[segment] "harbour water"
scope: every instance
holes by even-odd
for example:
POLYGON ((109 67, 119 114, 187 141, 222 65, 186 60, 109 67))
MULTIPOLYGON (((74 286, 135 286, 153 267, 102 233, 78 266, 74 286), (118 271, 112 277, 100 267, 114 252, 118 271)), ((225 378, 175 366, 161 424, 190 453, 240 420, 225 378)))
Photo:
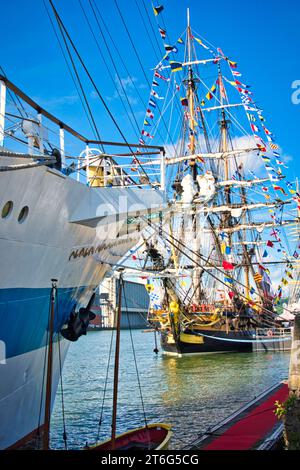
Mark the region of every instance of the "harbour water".
MULTIPOLYGON (((154 343, 154 334, 135 329, 132 333, 146 415, 149 422, 170 422, 174 432, 169 448, 178 450, 190 442, 212 425, 217 423, 270 386, 288 376, 289 353, 233 353, 200 355, 177 358, 153 353, 154 343)), ((92 332, 71 345, 63 371, 64 405, 69 449, 80 448, 87 442, 93 443, 97 436, 112 331, 92 332)), ((118 432, 144 425, 143 412, 134 362, 129 331, 121 331, 121 351, 118 416, 118 432)), ((58 449, 64 448, 62 418, 61 390, 57 395, 51 423, 51 446, 58 449)), ((100 434, 100 440, 109 437, 112 403, 113 358, 112 354, 106 397, 100 434)))

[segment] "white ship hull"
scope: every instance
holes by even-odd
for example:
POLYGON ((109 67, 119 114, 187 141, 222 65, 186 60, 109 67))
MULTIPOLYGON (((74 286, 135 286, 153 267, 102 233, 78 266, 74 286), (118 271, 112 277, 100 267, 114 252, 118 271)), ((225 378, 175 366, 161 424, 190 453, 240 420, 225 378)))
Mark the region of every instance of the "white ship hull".
MULTIPOLYGON (((7 359, 5 367, 1 365, 1 399, 0 403, 1 425, 0 437, 1 443, 1 449, 12 448, 21 448, 29 444, 39 449, 40 442, 39 437, 42 436, 44 420, 45 394, 45 357, 47 357, 47 347, 42 347, 7 359)), ((52 392, 51 408, 53 406, 56 392, 60 377, 60 369, 58 351, 58 342, 54 342, 52 392)), ((61 362, 64 362, 70 343, 63 339, 60 346, 61 352, 61 362)))
MULTIPOLYGON (((145 214, 148 207, 161 207, 162 195, 157 191, 122 188, 91 188, 46 167, 41 167, 33 169, 0 172, 0 351, 2 355, 0 365, 0 448, 4 449, 21 443, 44 422, 44 368, 51 285, 51 278, 57 279, 57 317, 55 323, 56 336, 69 317, 73 307, 86 306, 95 287, 100 283, 112 264, 116 264, 137 241, 139 237, 138 230, 144 223, 135 216, 137 210, 145 214), (1 218, 1 211, 7 201, 13 201, 13 209, 7 218, 1 218), (24 206, 30 208, 26 219, 20 223, 17 217, 24 206), (129 215, 131 224, 127 225, 129 215)), ((57 341, 54 342, 53 402, 59 378, 59 370, 57 341)), ((12 159, 0 157, 0 165, 12 164, 12 159)), ((63 340, 62 360, 67 352, 68 342, 63 340)))

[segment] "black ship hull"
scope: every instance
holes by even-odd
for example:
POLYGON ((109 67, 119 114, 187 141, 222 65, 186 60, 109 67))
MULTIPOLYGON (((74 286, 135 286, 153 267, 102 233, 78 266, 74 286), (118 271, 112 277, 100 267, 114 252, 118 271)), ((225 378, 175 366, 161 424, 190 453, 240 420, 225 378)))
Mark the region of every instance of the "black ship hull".
POLYGON ((253 332, 246 331, 230 332, 211 330, 197 330, 197 332, 189 331, 185 331, 176 341, 170 332, 161 332, 161 347, 165 353, 181 355, 188 354, 210 353, 217 352, 251 352, 253 349, 252 343, 253 339, 253 332))

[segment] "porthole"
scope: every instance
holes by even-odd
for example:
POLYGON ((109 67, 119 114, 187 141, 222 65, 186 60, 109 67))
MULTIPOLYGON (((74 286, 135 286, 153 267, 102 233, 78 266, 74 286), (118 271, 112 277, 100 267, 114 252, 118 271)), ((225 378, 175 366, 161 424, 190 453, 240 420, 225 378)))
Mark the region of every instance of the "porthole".
POLYGON ((13 202, 11 201, 9 201, 3 206, 1 216, 4 219, 8 218, 11 213, 13 209, 13 202))
POLYGON ((26 219, 28 215, 29 211, 29 207, 28 206, 24 206, 21 210, 19 215, 18 217, 18 221, 19 223, 23 223, 26 219))

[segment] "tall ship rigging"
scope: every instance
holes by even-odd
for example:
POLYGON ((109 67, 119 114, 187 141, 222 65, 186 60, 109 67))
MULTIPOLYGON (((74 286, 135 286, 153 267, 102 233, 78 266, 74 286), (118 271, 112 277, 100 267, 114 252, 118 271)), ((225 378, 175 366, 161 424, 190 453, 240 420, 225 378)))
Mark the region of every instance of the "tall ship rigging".
MULTIPOLYGON (((276 306, 280 303, 285 287, 293 276, 293 269, 298 256, 297 248, 289 244, 285 232, 286 227, 298 225, 299 193, 293 182, 287 181, 283 172, 286 167, 274 135, 269 129, 262 109, 256 104, 252 88, 244 83, 237 63, 192 30, 188 11, 186 32, 175 42, 167 44, 167 30, 159 27, 166 53, 154 70, 154 87, 157 80, 167 85, 164 109, 166 117, 168 108, 170 124, 175 122, 176 99, 181 105, 176 126, 179 130, 176 148, 170 148, 165 161, 170 212, 164 224, 152 224, 153 238, 146 241, 140 252, 140 267, 149 276, 146 286, 150 296, 149 322, 160 332, 163 351, 174 354, 254 350, 255 345, 263 344, 265 348, 287 348, 290 341, 290 331, 283 328, 277 317, 276 306), (272 279, 275 268, 281 275, 276 284, 272 279), (183 58, 178 58, 181 50, 183 58), (201 59, 197 54, 200 49, 201 59)), ((165 98, 152 90, 149 102, 165 98)), ((159 18, 162 10, 154 14, 159 18)))
MULTIPOLYGON (((278 334, 275 308, 293 271, 294 261, 299 253, 289 247, 284 234, 284 227, 297 225, 299 218, 294 206, 300 202, 298 189, 283 176, 284 164, 274 137, 268 128, 262 111, 255 102, 252 90, 244 83, 236 63, 191 29, 189 17, 186 32, 173 43, 162 23, 163 6, 154 7, 159 33, 163 41, 164 55, 154 71, 142 127, 134 145, 127 140, 110 110, 53 3, 49 0, 58 36, 94 134, 90 136, 76 130, 30 97, 1 71, 0 78, 0 251, 1 258, 0 305, 1 326, 0 347, 0 448, 49 448, 49 421, 62 366, 70 343, 86 333, 94 291, 109 270, 128 256, 142 269, 151 303, 149 320, 159 330, 163 350, 175 354, 232 350, 248 350, 259 335, 278 334), (95 95, 105 107, 122 142, 108 142, 101 139, 80 75, 85 76, 95 95), (284 268, 275 291, 271 281, 273 266, 284 268), (168 196, 168 212, 164 201, 168 196)), ((101 13, 93 0, 89 12, 82 10, 90 28, 89 15, 101 20, 101 13)), ((126 97, 124 85, 119 75, 119 97, 126 97)), ((107 29, 115 55, 120 53, 107 29)), ((93 29, 93 38, 99 45, 93 29)))

